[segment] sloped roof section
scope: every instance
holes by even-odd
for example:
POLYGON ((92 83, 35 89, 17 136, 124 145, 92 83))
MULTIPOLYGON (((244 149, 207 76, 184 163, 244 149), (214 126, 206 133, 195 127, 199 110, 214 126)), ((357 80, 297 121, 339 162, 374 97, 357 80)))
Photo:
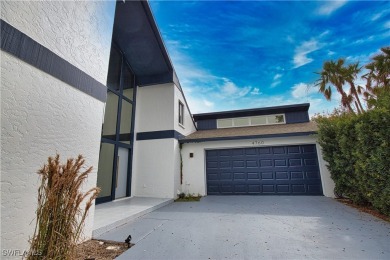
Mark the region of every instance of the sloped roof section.
POLYGON ((200 130, 193 133, 180 140, 181 143, 200 142, 226 140, 246 139, 259 138, 281 137, 286 136, 302 136, 307 135, 316 134, 318 128, 316 122, 306 122, 308 123, 286 124, 271 125, 257 126, 243 127, 229 128, 220 129, 204 130, 200 130))

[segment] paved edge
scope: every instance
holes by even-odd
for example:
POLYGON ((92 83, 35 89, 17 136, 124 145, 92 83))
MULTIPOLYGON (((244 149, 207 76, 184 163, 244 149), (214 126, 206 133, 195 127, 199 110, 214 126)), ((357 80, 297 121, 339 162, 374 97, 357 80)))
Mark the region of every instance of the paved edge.
POLYGON ((135 214, 114 222, 108 225, 99 228, 95 230, 93 230, 92 235, 92 239, 96 238, 109 231, 125 224, 151 212, 170 204, 174 202, 174 198, 169 200, 161 203, 157 205, 151 207, 147 209, 141 211, 135 214))

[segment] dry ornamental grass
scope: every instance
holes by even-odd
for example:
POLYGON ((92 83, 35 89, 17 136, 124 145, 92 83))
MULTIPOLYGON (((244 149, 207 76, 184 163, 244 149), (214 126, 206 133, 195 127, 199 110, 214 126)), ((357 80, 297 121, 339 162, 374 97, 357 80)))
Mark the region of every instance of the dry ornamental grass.
POLYGON ((55 158, 49 156, 48 161, 38 173, 41 178, 41 182, 38 192, 38 204, 36 214, 36 225, 33 237, 30 242, 30 250, 27 259, 74 259, 75 248, 82 232, 83 225, 88 212, 100 190, 97 188, 93 188, 83 194, 80 188, 92 170, 92 166, 80 173, 85 162, 82 155, 79 155, 77 159, 68 159, 66 164, 61 164, 58 153, 55 158), (82 201, 86 201, 85 206, 81 210, 82 201))

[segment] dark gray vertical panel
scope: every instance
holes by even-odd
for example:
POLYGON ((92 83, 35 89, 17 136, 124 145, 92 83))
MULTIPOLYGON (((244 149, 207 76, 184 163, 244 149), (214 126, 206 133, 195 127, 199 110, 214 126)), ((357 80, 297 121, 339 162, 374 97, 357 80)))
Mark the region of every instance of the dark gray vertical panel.
POLYGON ((198 130, 203 130, 216 129, 217 127, 217 123, 216 119, 210 119, 206 120, 201 120, 197 121, 197 124, 198 130))
POLYGON ((289 112, 285 113, 286 121, 287 124, 298 123, 310 122, 309 117, 309 116, 307 111, 300 111, 296 112, 289 112))

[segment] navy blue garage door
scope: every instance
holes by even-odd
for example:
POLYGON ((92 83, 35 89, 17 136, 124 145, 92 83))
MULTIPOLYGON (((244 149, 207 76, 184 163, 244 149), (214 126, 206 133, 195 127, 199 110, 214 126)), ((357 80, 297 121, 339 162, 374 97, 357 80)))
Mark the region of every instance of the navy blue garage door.
POLYGON ((230 195, 245 194, 264 195, 268 194, 289 195, 322 195, 322 188, 317 155, 316 149, 316 145, 298 145, 294 146, 282 146, 212 150, 206 151, 206 163, 207 195, 230 195))

